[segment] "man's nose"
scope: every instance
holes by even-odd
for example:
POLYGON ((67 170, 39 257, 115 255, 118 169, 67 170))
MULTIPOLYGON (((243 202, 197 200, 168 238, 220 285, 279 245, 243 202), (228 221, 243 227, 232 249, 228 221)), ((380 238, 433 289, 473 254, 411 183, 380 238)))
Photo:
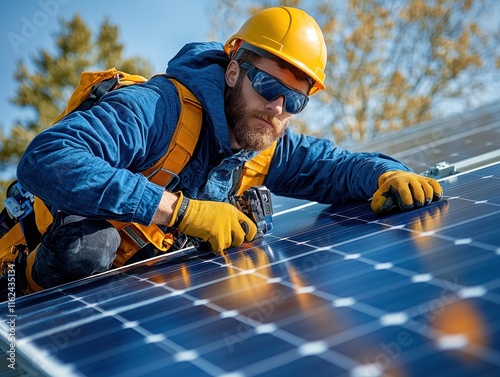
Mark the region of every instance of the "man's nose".
POLYGON ((283 113, 284 109, 285 96, 280 96, 275 99, 271 101, 268 101, 266 107, 267 108, 273 111, 275 115, 279 115, 283 113))

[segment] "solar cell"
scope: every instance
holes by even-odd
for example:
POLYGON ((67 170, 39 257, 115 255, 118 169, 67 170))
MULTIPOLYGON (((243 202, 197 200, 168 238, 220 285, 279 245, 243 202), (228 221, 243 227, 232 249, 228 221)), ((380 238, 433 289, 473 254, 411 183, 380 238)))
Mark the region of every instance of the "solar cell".
POLYGON ((281 376, 313 374, 320 376, 416 376, 429 375, 452 376, 492 376, 500 372, 500 276, 500 237, 497 230, 500 217, 500 163, 449 178, 442 182, 446 195, 444 200, 418 210, 379 217, 372 213, 367 203, 350 203, 332 206, 280 198, 275 199, 274 230, 262 239, 216 256, 189 249, 119 269, 57 288, 17 299, 14 314, 7 314, 8 303, 0 304, 3 347, 8 347, 9 320, 15 319, 15 352, 43 375, 80 376, 142 376, 171 375, 208 376, 281 376))
POLYGON ((462 172, 474 168, 481 167, 487 164, 500 161, 500 114, 498 110, 500 102, 496 101, 479 108, 442 119, 437 119, 411 127, 405 128, 397 132, 380 134, 378 138, 367 143, 353 146, 352 150, 363 151, 382 151, 402 161, 418 172, 422 172, 439 163, 445 161, 451 164, 457 164, 458 170, 462 172))

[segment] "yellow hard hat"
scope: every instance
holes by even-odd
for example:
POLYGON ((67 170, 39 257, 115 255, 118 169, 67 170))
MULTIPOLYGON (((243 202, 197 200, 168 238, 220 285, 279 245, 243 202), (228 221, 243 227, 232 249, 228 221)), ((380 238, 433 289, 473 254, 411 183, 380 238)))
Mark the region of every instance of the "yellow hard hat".
POLYGON ((233 57, 240 45, 244 42, 270 53, 288 62, 304 72, 315 81, 310 91, 309 95, 325 88, 325 71, 327 56, 327 50, 322 31, 317 23, 312 17, 302 10, 290 7, 274 7, 259 11, 246 21, 236 34, 230 37, 223 48, 227 54, 233 57))

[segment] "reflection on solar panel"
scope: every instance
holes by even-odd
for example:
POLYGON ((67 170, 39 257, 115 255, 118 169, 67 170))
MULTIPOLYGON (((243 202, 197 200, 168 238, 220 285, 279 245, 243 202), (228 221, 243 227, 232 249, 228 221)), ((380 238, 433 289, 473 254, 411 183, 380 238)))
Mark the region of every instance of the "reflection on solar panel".
POLYGON ((491 376, 500 371, 500 252, 500 163, 444 180, 446 199, 426 208, 380 218, 372 213, 367 202, 334 206, 280 199, 276 203, 275 229, 260 242, 229 251, 221 256, 199 255, 191 250, 123 268, 58 288, 18 299, 15 306, 15 317, 7 316, 7 304, 0 305, 2 337, 6 337, 10 320, 15 319, 15 352, 43 375, 128 376, 184 375, 195 376, 300 376, 312 373, 316 376, 428 376, 491 376))
POLYGON ((496 101, 471 111, 449 117, 444 120, 433 120, 415 127, 406 128, 400 131, 384 135, 380 140, 372 141, 365 145, 354 146, 352 150, 365 151, 382 151, 402 161, 418 172, 422 172, 442 161, 458 165, 456 170, 463 171, 483 166, 487 163, 500 161, 500 111, 500 102, 496 101))

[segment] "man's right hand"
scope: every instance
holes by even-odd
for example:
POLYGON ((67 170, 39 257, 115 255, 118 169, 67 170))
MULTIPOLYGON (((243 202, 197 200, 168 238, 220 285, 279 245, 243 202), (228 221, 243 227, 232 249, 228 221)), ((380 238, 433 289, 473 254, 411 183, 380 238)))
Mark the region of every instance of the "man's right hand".
POLYGON ((195 200, 191 199, 183 218, 178 225, 179 230, 185 234, 209 242, 214 253, 218 253, 230 247, 240 246, 245 241, 252 241, 257 232, 257 227, 253 221, 235 207, 229 203, 195 200))

